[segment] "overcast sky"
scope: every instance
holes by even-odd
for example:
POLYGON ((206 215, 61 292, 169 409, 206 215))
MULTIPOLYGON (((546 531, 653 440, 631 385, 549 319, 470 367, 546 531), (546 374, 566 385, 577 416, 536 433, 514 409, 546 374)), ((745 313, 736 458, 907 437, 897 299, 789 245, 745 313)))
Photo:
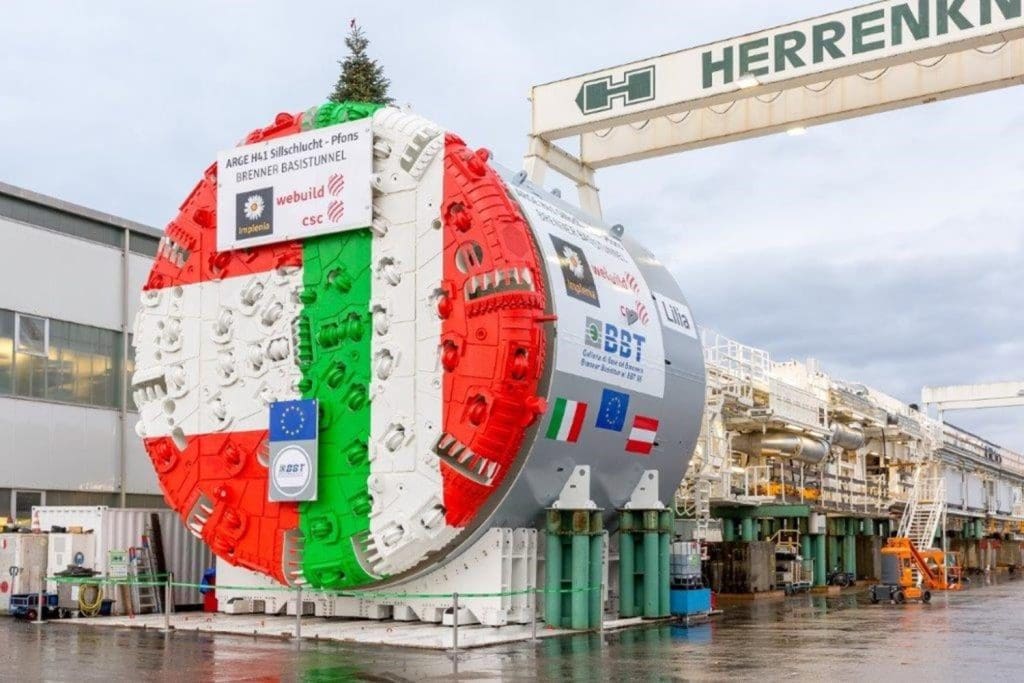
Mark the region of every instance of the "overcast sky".
MULTIPOLYGON (((219 149, 232 145, 251 129, 268 124, 278 111, 300 111, 327 98, 337 76, 348 21, 355 16, 369 33, 372 55, 384 61, 396 99, 457 132, 473 146, 487 146, 505 166, 519 166, 529 122, 528 90, 531 85, 806 18, 856 4, 854 0, 788 0, 772 3, 726 0, 667 3, 577 2, 293 2, 204 1, 144 2, 6 0, 0 30, 0 180, 153 225, 164 226, 219 149)), ((776 136, 600 171, 599 178, 606 219, 622 224, 670 264, 701 323, 771 353, 774 359, 817 357, 827 371, 916 402, 922 385, 1024 379, 1024 300, 1023 89, 1017 88, 812 129, 803 137, 776 136)), ((959 413, 953 421, 1024 452, 1024 409, 959 413)))

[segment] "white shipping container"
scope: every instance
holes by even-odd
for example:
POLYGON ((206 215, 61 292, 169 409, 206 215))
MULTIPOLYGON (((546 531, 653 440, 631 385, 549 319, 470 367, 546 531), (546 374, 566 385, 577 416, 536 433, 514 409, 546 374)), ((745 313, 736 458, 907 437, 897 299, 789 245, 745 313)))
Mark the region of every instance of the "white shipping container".
POLYGON ((48 538, 47 534, 0 533, 0 614, 9 613, 10 598, 12 594, 38 593, 42 587, 46 569, 48 538))
MULTIPOLYGON (((94 567, 105 576, 109 574, 108 559, 110 550, 126 551, 132 547, 140 547, 152 513, 159 515, 165 557, 169 571, 173 572, 175 582, 199 584, 204 571, 213 565, 213 557, 208 547, 185 528, 175 512, 168 509, 112 508, 105 506, 33 506, 32 525, 44 531, 54 526, 69 527, 78 526, 85 530, 92 530, 94 567)), ((202 603, 202 597, 196 588, 175 587, 174 592, 175 605, 197 605, 202 603)), ((108 587, 106 596, 117 600, 116 592, 108 587)), ((48 572, 59 571, 64 567, 48 568, 48 572)), ((120 611, 120 605, 115 603, 115 609, 120 611)))
POLYGON ((962 471, 957 469, 949 468, 944 471, 947 505, 957 508, 963 508, 965 503, 964 496, 964 479, 962 471))
MULTIPOLYGON (((96 549, 94 533, 51 533, 46 561, 47 576, 52 577, 57 573, 65 571, 69 566, 88 568, 95 568, 95 555, 96 549)), ((56 580, 47 580, 46 585, 47 592, 56 592, 58 587, 56 580)))
POLYGON ((986 510, 988 504, 984 482, 978 476, 971 474, 966 475, 965 498, 965 503, 967 508, 973 510, 986 510))
POLYGON ((1001 514, 1008 514, 1012 513, 1014 507, 1015 499, 1013 487, 1010 483, 1001 480, 996 482, 997 500, 997 512, 1001 514))

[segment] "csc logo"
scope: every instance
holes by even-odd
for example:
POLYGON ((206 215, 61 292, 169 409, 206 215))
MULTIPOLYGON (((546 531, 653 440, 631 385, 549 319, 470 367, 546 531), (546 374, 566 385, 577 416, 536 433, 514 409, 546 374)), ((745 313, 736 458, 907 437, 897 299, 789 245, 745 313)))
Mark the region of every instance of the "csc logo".
POLYGON ((643 347, 647 337, 609 323, 605 323, 597 319, 588 317, 585 332, 585 342, 587 346, 600 349, 606 353, 616 355, 624 359, 632 360, 637 363, 642 362, 643 347))
POLYGON ((307 227, 314 227, 323 224, 323 215, 309 216, 304 216, 301 221, 302 226, 307 227))

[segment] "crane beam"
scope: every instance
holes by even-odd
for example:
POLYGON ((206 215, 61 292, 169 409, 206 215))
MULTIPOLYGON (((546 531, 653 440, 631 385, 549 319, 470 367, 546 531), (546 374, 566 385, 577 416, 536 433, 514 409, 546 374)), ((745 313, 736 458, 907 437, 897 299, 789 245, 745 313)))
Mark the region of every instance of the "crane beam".
POLYGON ((597 203, 594 169, 606 166, 703 147, 1024 83, 1024 16, 1022 0, 880 0, 873 3, 723 41, 627 63, 532 87, 530 150, 526 157, 527 173, 536 181, 549 167, 574 180, 589 204, 597 203), (574 135, 580 136, 580 158, 565 153, 554 141, 574 135))
POLYGON ((870 73, 836 77, 819 85, 790 88, 768 96, 746 98, 727 105, 690 110, 680 115, 653 118, 641 125, 622 125, 600 132, 586 132, 580 135, 581 163, 593 169, 786 131, 800 131, 806 127, 948 99, 1024 83, 1024 39, 1015 39, 986 50, 971 49, 921 63, 915 62, 893 66, 870 73))
POLYGON ((967 385, 960 385, 937 387, 923 387, 922 392, 922 403, 926 406, 936 406, 939 411, 1024 406, 1024 381, 967 385))

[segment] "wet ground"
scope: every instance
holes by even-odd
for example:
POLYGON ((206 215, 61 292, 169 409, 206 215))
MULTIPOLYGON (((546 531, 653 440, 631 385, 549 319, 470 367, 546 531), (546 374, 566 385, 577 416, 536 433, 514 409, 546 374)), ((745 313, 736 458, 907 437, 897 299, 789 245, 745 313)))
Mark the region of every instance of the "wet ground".
POLYGON ((869 605, 863 588, 855 588, 836 596, 798 596, 785 599, 727 606, 725 614, 707 625, 693 627, 661 626, 604 634, 586 634, 464 652, 455 661, 446 653, 360 646, 190 633, 164 634, 146 631, 51 624, 42 626, 0 619, 0 680, 191 682, 204 680, 375 681, 487 680, 600 681, 750 680, 831 681, 1024 681, 1024 581, 1016 580, 955 593, 936 595, 931 605, 869 605))

